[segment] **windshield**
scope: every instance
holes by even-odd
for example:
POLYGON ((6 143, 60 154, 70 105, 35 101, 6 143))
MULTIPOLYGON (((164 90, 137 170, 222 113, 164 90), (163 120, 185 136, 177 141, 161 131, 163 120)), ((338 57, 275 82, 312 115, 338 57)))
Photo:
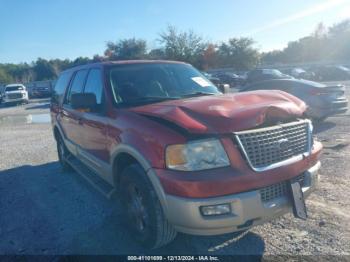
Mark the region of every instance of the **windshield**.
POLYGON ((191 66, 186 64, 157 63, 159 64, 138 64, 120 65, 111 67, 108 74, 116 103, 123 105, 135 105, 151 103, 194 96, 216 94, 220 94, 217 88, 202 74, 191 66))
POLYGON ((295 73, 302 73, 306 72, 306 71, 300 68, 297 68, 292 71, 295 73))
POLYGON ((267 74, 272 75, 278 77, 285 77, 286 75, 282 73, 278 70, 274 69, 264 69, 262 70, 263 74, 267 74))
POLYGON ((10 87, 6 87, 5 91, 7 92, 12 91, 24 90, 23 86, 8 86, 10 87))

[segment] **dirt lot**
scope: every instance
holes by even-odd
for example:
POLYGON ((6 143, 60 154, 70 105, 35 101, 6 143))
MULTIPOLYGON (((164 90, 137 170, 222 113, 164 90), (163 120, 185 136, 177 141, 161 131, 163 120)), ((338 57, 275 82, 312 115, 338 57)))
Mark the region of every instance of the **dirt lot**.
MULTIPOLYGON (((324 143, 325 149, 322 158, 321 180, 319 188, 307 201, 309 216, 307 221, 296 219, 289 215, 245 232, 213 237, 201 237, 179 234, 176 240, 168 246, 155 251, 144 250, 135 243, 123 226, 120 205, 105 199, 74 173, 62 173, 58 164, 56 149, 48 116, 48 101, 38 100, 24 106, 0 108, 0 250, 0 254, 151 254, 252 254, 266 256, 278 254, 285 255, 311 254, 316 255, 350 255, 350 145, 350 114, 330 118, 316 127, 316 136, 324 143)), ((350 86, 347 93, 350 100, 350 86)))

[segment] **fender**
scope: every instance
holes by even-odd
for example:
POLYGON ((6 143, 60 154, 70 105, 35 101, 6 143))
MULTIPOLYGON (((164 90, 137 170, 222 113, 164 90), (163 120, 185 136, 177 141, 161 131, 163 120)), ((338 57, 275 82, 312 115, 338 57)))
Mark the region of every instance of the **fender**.
MULTIPOLYGON (((111 157, 111 165, 113 165, 115 160, 119 154, 124 153, 126 153, 135 158, 145 171, 145 172, 153 187, 155 191, 163 209, 164 213, 167 214, 168 207, 167 205, 166 196, 162 186, 158 177, 154 171, 148 160, 136 149, 135 148, 125 144, 119 144, 112 150, 111 157)), ((117 184, 117 183, 115 179, 114 180, 114 185, 116 188, 117 184)))

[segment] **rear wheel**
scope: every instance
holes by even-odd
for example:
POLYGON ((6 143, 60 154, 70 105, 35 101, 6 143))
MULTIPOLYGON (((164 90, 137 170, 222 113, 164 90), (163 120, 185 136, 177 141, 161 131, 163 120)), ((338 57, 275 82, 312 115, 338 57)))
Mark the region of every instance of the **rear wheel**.
POLYGON ((63 170, 64 171, 68 171, 72 170, 71 166, 68 164, 67 160, 66 160, 70 153, 68 151, 60 135, 59 137, 58 135, 57 140, 57 149, 59 161, 63 170))
POLYGON ((158 248, 167 244, 175 238, 177 233, 170 223, 167 220, 164 214, 160 203, 152 186, 143 169, 139 165, 135 164, 126 168, 122 173, 120 185, 120 189, 122 201, 126 216, 127 226, 133 237, 143 246, 151 249, 158 248))

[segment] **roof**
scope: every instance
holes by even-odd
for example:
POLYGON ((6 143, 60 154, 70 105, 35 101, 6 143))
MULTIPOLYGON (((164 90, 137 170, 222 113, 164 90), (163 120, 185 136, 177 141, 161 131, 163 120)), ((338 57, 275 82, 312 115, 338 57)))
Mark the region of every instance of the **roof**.
POLYGON ((187 64, 184 62, 168 60, 119 60, 117 61, 108 61, 95 63, 87 64, 79 66, 76 66, 63 71, 63 72, 68 71, 86 68, 89 68, 95 66, 105 66, 114 65, 133 64, 154 64, 158 63, 179 64, 187 64))
POLYGON ((10 87, 19 86, 26 87, 22 84, 19 84, 18 82, 18 84, 14 83, 15 84, 9 84, 4 87, 10 87))

